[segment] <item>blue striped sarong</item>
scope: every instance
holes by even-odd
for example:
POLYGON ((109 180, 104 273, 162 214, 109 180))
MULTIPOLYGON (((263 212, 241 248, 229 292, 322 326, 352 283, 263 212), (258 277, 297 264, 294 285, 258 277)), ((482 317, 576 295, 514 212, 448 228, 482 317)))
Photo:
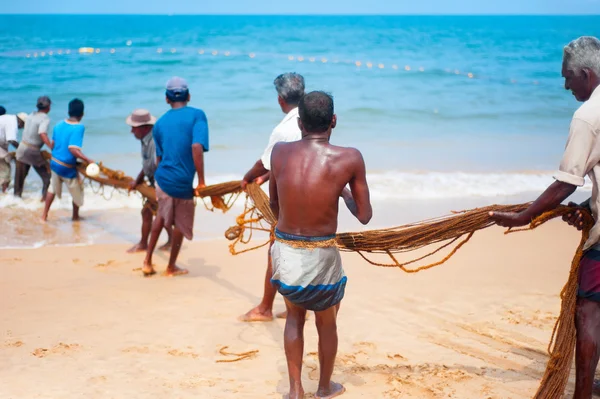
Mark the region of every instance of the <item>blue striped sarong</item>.
POLYGON ((296 248, 277 240, 277 238, 288 241, 324 241, 332 239, 336 235, 323 237, 306 237, 288 234, 275 230, 276 239, 271 249, 273 268, 273 275, 270 281, 286 299, 298 306, 313 311, 322 311, 340 303, 344 296, 347 279, 344 273, 338 248, 332 247, 308 249, 304 248, 296 248))

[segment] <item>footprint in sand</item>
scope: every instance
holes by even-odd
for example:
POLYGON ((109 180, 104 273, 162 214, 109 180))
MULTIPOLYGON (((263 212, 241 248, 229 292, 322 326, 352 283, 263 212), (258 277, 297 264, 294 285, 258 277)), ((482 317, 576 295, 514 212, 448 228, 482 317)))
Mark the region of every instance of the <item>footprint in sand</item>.
POLYGON ((94 266, 96 267, 107 267, 112 265, 117 262, 114 260, 108 260, 107 262, 103 263, 99 263, 94 266))
POLYGON ((557 318, 555 314, 548 312, 542 312, 538 310, 534 312, 527 312, 517 309, 510 309, 505 312, 505 316, 501 319, 508 322, 509 324, 530 326, 538 328, 544 328, 552 325, 555 323, 557 318))
POLYGON ((144 354, 148 354, 150 351, 148 347, 128 347, 123 349, 122 348, 122 352, 127 353, 133 353, 144 354))
POLYGON ((50 349, 42 348, 36 348, 31 354, 37 357, 42 358, 51 355, 59 354, 60 355, 64 355, 72 351, 77 350, 81 348, 81 346, 77 344, 69 344, 59 343, 59 344, 50 349))
POLYGON ((172 349, 167 352, 169 355, 179 357, 185 357, 194 358, 194 359, 199 357, 199 354, 192 352, 186 352, 175 349, 172 349))
POLYGON ((3 345, 6 347, 20 347, 24 345, 25 344, 21 341, 17 340, 18 341, 7 342, 3 345))

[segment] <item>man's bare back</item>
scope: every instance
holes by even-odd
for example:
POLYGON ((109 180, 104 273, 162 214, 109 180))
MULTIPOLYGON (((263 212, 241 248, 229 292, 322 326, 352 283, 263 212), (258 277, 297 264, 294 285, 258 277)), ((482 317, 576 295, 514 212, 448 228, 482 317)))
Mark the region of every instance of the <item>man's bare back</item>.
POLYGON ((366 187, 366 181, 360 178, 365 174, 364 162, 359 150, 335 146, 328 143, 328 138, 305 136, 301 141, 289 143, 279 143, 274 150, 272 158, 273 168, 277 173, 275 177, 279 207, 278 231, 304 236, 323 236, 335 234, 337 230, 338 205, 341 194, 347 184, 366 187))

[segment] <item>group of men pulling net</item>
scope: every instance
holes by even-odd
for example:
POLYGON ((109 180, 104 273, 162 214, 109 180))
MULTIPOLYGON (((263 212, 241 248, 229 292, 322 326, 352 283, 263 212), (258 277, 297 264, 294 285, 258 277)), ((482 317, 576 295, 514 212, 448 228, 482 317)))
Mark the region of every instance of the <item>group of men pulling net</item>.
MULTIPOLYGON (((489 212, 518 212, 527 208, 528 204, 513 205, 494 205, 465 211, 455 212, 451 215, 390 228, 349 233, 340 233, 329 242, 294 242, 304 248, 312 248, 336 245, 340 250, 357 253, 370 264, 383 267, 396 267, 407 273, 414 273, 443 264, 471 239, 475 232, 494 225, 489 212), (398 256, 404 253, 412 253, 436 243, 436 248, 424 254, 416 254, 411 260, 400 262, 398 256), (407 269, 408 265, 421 263, 435 255, 444 257, 427 264, 407 269), (390 260, 386 263, 376 260, 383 256, 390 260)), ((588 211, 582 208, 583 224, 581 240, 573 258, 568 280, 560 294, 561 300, 561 310, 553 330, 548 349, 550 357, 542 380, 534 398, 539 399, 561 398, 568 382, 576 340, 575 315, 579 265, 593 220, 588 211)), ((236 218, 236 224, 225 232, 226 238, 231 241, 230 252, 235 255, 266 246, 273 240, 273 233, 277 220, 270 207, 269 198, 259 185, 252 183, 246 186, 246 201, 243 213, 236 218), (255 246, 237 247, 250 244, 254 231, 269 232, 269 240, 255 246)), ((204 202, 208 210, 219 209, 226 213, 242 193, 240 181, 232 181, 208 186, 196 191, 195 195, 203 199, 210 198, 210 205, 204 202)), ((133 179, 120 171, 112 170, 100 164, 100 176, 87 176, 86 165, 80 162, 78 169, 85 177, 100 184, 126 190, 133 179)), ((511 232, 534 229, 548 221, 574 211, 572 207, 561 206, 533 220, 528 228, 506 231, 511 232)), ((137 191, 150 202, 156 203, 155 189, 143 183, 136 187, 137 191)))

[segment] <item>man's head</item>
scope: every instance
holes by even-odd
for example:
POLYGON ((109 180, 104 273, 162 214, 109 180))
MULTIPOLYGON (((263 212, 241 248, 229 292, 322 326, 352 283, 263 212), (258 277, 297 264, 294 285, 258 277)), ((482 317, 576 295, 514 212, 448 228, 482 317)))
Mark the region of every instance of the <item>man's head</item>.
POLYGON ((190 100, 191 97, 189 91, 188 85, 185 79, 178 77, 173 77, 167 82, 166 89, 166 101, 171 105, 179 103, 187 104, 190 100))
POLYGON ((84 104, 82 100, 76 98, 70 101, 68 107, 68 113, 70 118, 80 121, 83 117, 84 113, 84 104))
POLYGON ((49 97, 47 96, 40 96, 37 100, 36 107, 38 111, 38 112, 42 112, 49 113, 51 108, 51 101, 49 97))
POLYGON ((24 128, 26 119, 27 119, 28 115, 28 114, 24 112, 21 112, 16 115, 17 119, 18 128, 20 129, 24 128))
POLYGON ((299 127, 304 134, 322 133, 329 132, 336 126, 337 121, 334 112, 334 102, 332 96, 322 91, 313 91, 302 97, 298 105, 299 115, 299 127))
POLYGON ((564 48, 563 57, 562 74, 565 80, 565 89, 570 90, 578 101, 587 101, 595 89, 600 83, 600 40, 594 37, 587 36, 583 36, 571 42, 564 48))
POLYGON ((278 76, 274 81, 274 85, 278 95, 278 101, 284 113, 288 113, 290 109, 297 107, 301 99, 305 93, 305 83, 302 75, 295 73, 285 73, 278 76))
POLYGON ((0 107, 0 116, 4 115, 5 113, 6 115, 6 111, 5 107, 1 106, 0 107))
POLYGON ((156 121, 156 117, 152 116, 148 110, 144 109, 136 109, 127 117, 126 122, 131 128, 131 133, 133 133, 136 138, 140 140, 144 138, 147 134, 151 132, 156 121))

